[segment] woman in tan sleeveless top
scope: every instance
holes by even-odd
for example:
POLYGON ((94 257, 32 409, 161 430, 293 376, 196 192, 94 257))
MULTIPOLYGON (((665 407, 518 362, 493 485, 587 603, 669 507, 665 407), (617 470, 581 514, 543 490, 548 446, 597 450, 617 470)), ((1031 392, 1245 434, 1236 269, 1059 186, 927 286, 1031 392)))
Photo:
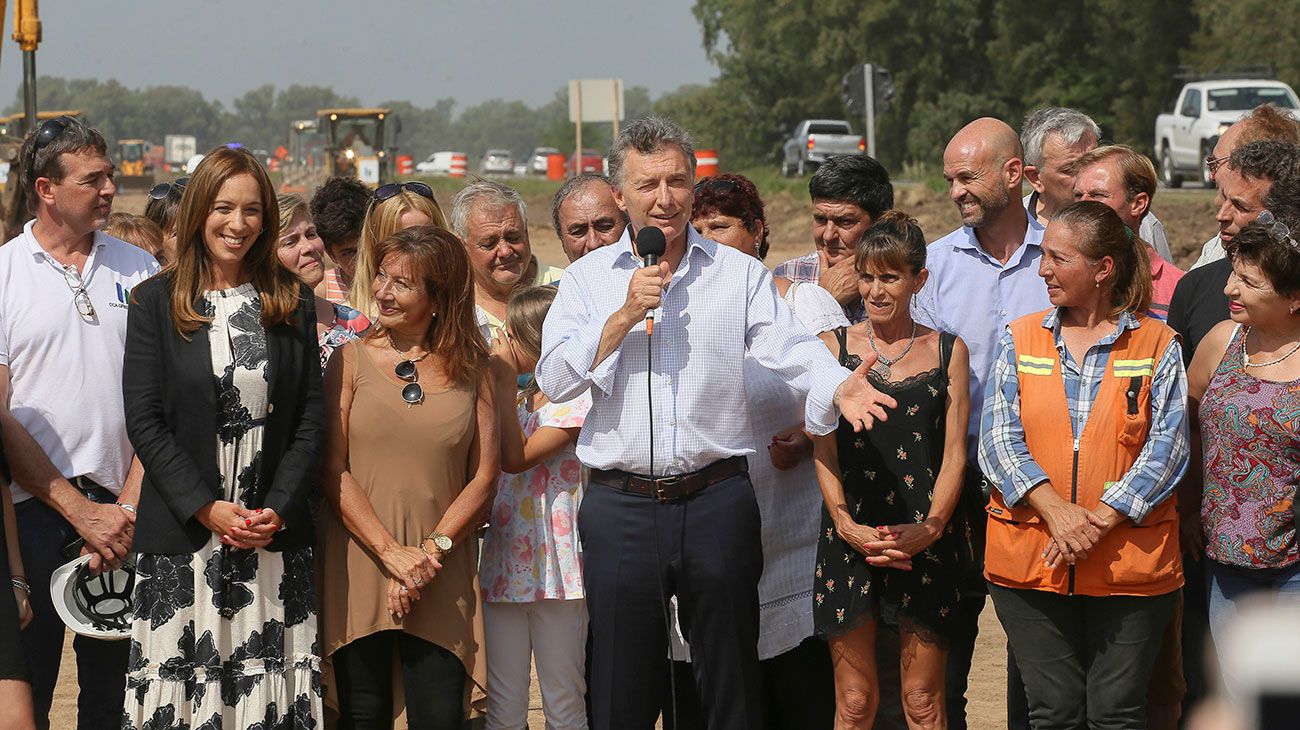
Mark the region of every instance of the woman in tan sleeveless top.
POLYGON ((322 652, 332 658, 343 728, 391 727, 393 686, 400 678, 410 727, 459 729, 470 706, 484 697, 486 674, 474 531, 489 500, 498 469, 498 447, 490 387, 479 387, 489 355, 475 325, 471 277, 463 245, 447 230, 416 226, 388 237, 372 252, 378 323, 369 336, 341 347, 325 373, 329 436, 322 483, 330 508, 322 513, 322 652))

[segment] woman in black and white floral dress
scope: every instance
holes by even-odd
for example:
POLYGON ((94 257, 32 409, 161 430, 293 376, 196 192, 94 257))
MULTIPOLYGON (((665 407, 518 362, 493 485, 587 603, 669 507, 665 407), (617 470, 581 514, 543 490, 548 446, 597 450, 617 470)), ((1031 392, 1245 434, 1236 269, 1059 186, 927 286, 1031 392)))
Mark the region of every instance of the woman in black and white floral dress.
POLYGON ((276 199, 264 169, 245 151, 220 148, 205 158, 187 186, 177 220, 178 248, 175 267, 135 288, 129 315, 124 383, 129 434, 146 470, 136 529, 138 583, 135 596, 124 728, 219 730, 316 728, 320 724, 321 694, 313 580, 312 529, 305 502, 314 482, 323 419, 313 302, 310 292, 274 260, 277 228, 276 199))

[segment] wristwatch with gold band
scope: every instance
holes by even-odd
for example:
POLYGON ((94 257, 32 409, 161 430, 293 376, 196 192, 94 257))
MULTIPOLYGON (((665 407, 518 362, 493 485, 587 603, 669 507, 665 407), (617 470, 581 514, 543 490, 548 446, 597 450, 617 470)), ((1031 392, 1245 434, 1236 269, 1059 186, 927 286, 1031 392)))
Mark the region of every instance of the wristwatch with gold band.
POLYGON ((444 555, 449 555, 453 547, 453 542, 451 538, 444 534, 434 531, 429 534, 425 539, 427 541, 432 541, 436 549, 444 555))

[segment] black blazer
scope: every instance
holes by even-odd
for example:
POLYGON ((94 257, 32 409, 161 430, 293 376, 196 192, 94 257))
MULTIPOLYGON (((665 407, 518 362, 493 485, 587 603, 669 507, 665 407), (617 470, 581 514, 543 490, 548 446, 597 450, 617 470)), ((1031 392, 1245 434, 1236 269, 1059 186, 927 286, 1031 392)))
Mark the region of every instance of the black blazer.
MULTIPOLYGON (((198 329, 187 342, 173 327, 170 295, 171 275, 164 271, 132 289, 125 349, 123 384, 127 433, 145 469, 135 528, 134 549, 138 552, 172 554, 193 552, 203 547, 211 533, 195 516, 196 511, 212 501, 224 498, 216 458, 218 413, 207 326, 198 329)), ((306 500, 315 484, 325 431, 322 383, 313 293, 303 285, 293 324, 268 327, 268 410, 264 430, 259 479, 264 497, 258 506, 273 508, 284 520, 286 529, 277 534, 268 548, 274 551, 313 545, 314 537, 306 500)))

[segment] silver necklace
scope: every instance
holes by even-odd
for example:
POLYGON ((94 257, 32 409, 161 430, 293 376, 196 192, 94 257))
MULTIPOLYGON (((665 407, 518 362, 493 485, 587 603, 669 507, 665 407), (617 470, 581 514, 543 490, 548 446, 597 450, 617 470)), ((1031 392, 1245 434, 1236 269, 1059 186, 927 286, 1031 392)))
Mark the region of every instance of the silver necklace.
POLYGON ((916 335, 916 323, 913 319, 911 334, 907 344, 900 354, 891 359, 882 354, 875 341, 872 324, 868 323, 867 333, 870 347, 879 359, 873 369, 885 380, 889 380, 891 372, 891 366, 901 360, 907 355, 914 343, 916 335))
POLYGON ((1285 360, 1295 353, 1300 349, 1300 340, 1284 354, 1270 361, 1261 363, 1252 363, 1250 361, 1246 346, 1246 341, 1250 330, 1248 326, 1246 332, 1243 336, 1241 345, 1243 361, 1243 367, 1248 368, 1254 367, 1259 368, 1266 367, 1277 364, 1285 360))

